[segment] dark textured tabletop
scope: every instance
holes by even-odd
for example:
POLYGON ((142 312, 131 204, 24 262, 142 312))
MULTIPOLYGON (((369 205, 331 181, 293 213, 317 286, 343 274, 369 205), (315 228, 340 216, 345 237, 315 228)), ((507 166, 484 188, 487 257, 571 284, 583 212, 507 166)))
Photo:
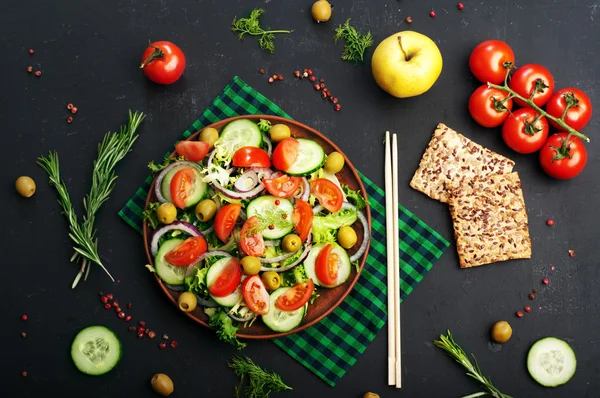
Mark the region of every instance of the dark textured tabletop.
POLYGON ((387 396, 426 397, 456 397, 479 391, 479 387, 431 342, 449 328, 466 351, 475 353, 482 370, 502 392, 518 397, 600 397, 600 348, 598 344, 600 288, 598 229, 600 206, 598 139, 599 118, 595 115, 584 131, 591 139, 588 165, 580 176, 565 182, 545 176, 536 156, 517 155, 504 145, 499 129, 486 129, 473 122, 466 107, 470 94, 479 84, 469 72, 468 57, 475 45, 486 39, 503 39, 514 49, 518 64, 541 63, 553 73, 557 88, 575 86, 585 90, 594 104, 600 106, 598 66, 600 62, 600 6, 595 0, 556 1, 465 1, 461 12, 454 1, 416 1, 374 0, 336 1, 332 21, 316 25, 310 17, 310 1, 169 1, 147 0, 71 2, 5 0, 0 14, 2 161, 0 201, 4 207, 1 227, 3 286, 0 290, 3 397, 83 397, 152 396, 148 379, 158 371, 173 377, 177 397, 230 397, 236 379, 226 363, 238 352, 217 340, 215 334, 181 315, 161 292, 147 269, 142 239, 116 215, 148 174, 146 163, 160 157, 235 74, 278 104, 294 118, 317 129, 336 142, 362 172, 383 187, 383 134, 387 130, 399 133, 401 203, 453 243, 402 305, 403 389, 387 387, 387 329, 383 329, 338 385, 333 389, 269 341, 252 341, 243 352, 265 367, 278 372, 295 390, 272 396, 360 397, 369 390, 387 396), (515 160, 523 184, 532 241, 533 258, 460 270, 447 207, 410 188, 408 183, 437 123, 442 122, 481 144, 515 160), (51 150, 59 151, 63 175, 79 213, 83 195, 88 191, 96 147, 103 135, 125 122, 129 108, 147 113, 134 149, 117 168, 117 187, 97 218, 100 253, 120 283, 114 284, 96 267, 87 281, 71 291, 70 284, 78 269, 69 260, 72 249, 65 220, 43 170, 35 164, 37 157, 51 150), (397 31, 412 29, 427 35, 437 43, 445 60, 439 81, 425 95, 405 100, 391 98, 374 83, 369 62, 374 47, 367 51, 367 63, 355 66, 340 59, 342 45, 332 43, 333 28, 349 18, 360 31, 371 31, 376 43, 397 31), (104 324, 115 330, 123 344, 124 356, 116 369, 101 377, 87 377, 76 370, 68 354, 75 332, 91 324, 104 324), (546 335, 568 340, 577 355, 577 373, 567 385, 554 389, 542 389, 528 375, 524 361, 531 343, 546 335), (172 40, 184 50, 188 63, 183 78, 171 86, 158 86, 148 81, 137 66, 148 40, 172 40), (254 38, 241 42, 228 29, 234 16, 246 15, 253 7, 265 7, 264 25, 295 30, 291 35, 277 37, 275 55, 260 50, 254 38), (133 307, 130 312, 179 342, 178 348, 159 350, 156 340, 138 340, 112 312, 103 309, 97 292, 110 292, 133 307), (335 113, 308 86, 294 81, 293 70, 313 68, 339 97, 343 110, 335 113), (489 347, 489 331, 493 323, 506 318, 514 329, 513 338, 498 351, 489 347), (15 193, 14 182, 19 175, 31 175, 38 185, 34 197, 26 200, 15 193), (272 85, 257 70, 285 74, 285 80, 272 85), (66 124, 66 103, 75 103, 79 110, 72 125, 66 124), (25 72, 28 64, 44 72, 39 79, 25 72), (533 308, 522 320, 514 315, 527 304, 533 308), (533 287, 541 289, 533 303, 526 298, 533 287), (403 21, 408 15, 414 19, 410 27, 403 21), (543 278, 549 278, 549 286, 540 286, 543 278))

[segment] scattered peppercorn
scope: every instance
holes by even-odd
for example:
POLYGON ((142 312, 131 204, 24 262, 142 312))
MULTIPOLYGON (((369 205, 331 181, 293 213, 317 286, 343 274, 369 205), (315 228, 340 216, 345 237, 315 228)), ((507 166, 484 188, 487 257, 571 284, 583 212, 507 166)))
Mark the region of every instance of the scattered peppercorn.
POLYGON ((277 77, 278 80, 284 80, 283 74, 278 74, 277 77))
POLYGON ((557 269, 556 268, 553 264, 551 267, 552 272, 553 271, 557 269))
POLYGON ((132 303, 128 303, 127 306, 128 309, 131 309, 132 307, 132 303))
POLYGON ((35 71, 34 74, 36 77, 40 77, 42 74, 42 72, 38 70, 39 71, 35 71))
POLYGON ((272 224, 267 227, 271 230, 274 230, 275 228, 276 227, 272 224))
POLYGON ((320 90, 320 85, 318 84, 314 84, 315 91, 316 90, 320 90))
POLYGON ((326 89, 326 85, 325 84, 321 82, 320 84, 320 88, 322 89, 326 89))
POLYGON ((536 294, 538 292, 536 288, 533 288, 532 291, 532 293, 536 294))
POLYGON ((169 338, 170 337, 166 334, 165 334, 161 337, 165 340, 168 340, 169 338))
POLYGON ((121 312, 121 308, 116 306, 113 304, 115 312, 117 313, 121 312))
POLYGON ((516 314, 517 317, 522 318, 524 316, 523 312, 519 311, 517 311, 516 314))
POLYGON ((125 314, 124 312, 120 312, 119 311, 118 316, 120 319, 124 319, 125 318, 125 314))
POLYGON ((75 106, 71 103, 68 103, 70 104, 66 104, 68 105, 66 106, 68 110, 70 110, 75 106))
POLYGON ((411 24, 413 21, 412 17, 409 16, 405 18, 405 22, 408 24, 411 24))
POLYGON ((27 321, 28 317, 26 314, 23 314, 20 319, 22 320, 20 321, 27 321))
POLYGON ((260 70, 259 68, 259 72, 262 76, 265 72, 265 71, 262 67, 260 70))
POLYGON ((141 325, 138 329, 138 332, 142 334, 144 333, 146 329, 142 326, 141 325))
POLYGON ((321 94, 321 95, 323 99, 327 98, 327 93, 326 91, 322 91, 321 94))
POLYGON ((431 11, 429 14, 429 15, 431 18, 435 18, 436 16, 436 15, 435 11, 431 11))
POLYGON ((535 295, 533 294, 529 294, 529 300, 534 300, 535 299, 535 295))
POLYGON ((22 338, 26 338, 27 335, 26 332, 21 332, 21 336, 22 338))
POLYGON ((113 296, 113 295, 109 293, 109 294, 106 295, 107 299, 110 301, 112 301, 114 297, 113 296))
POLYGON ((33 71, 33 67, 31 66, 27 66, 26 70, 27 70, 28 73, 32 73, 33 71))
POLYGON ((316 81, 316 77, 311 75, 309 78, 309 79, 311 82, 315 82, 316 81))
POLYGON ((150 331, 149 330, 148 337, 152 339, 156 337, 156 332, 152 331, 150 331))
POLYGON ((177 344, 178 344, 176 340, 173 340, 170 344, 170 345, 172 348, 176 348, 177 344))
POLYGON ((311 69, 307 69, 307 72, 309 76, 312 76, 313 75, 313 71, 311 69))
POLYGON ((29 49, 29 51, 28 51, 30 55, 33 55, 34 54, 34 50, 33 49, 29 49))
POLYGON ((529 313, 530 311, 531 313, 531 307, 527 306, 525 307, 524 308, 525 312, 529 313))
POLYGON ((544 278, 542 281, 542 282, 544 285, 548 285, 549 284, 549 280, 548 278, 544 278))
POLYGON ((304 78, 308 77, 308 73, 306 71, 302 73, 304 74, 302 75, 304 78))
POLYGON ((576 255, 576 254, 575 250, 569 249, 568 252, 570 257, 575 257, 576 255))
POLYGON ((334 107, 335 111, 339 111, 341 110, 341 106, 338 102, 334 107))
POLYGON ((553 226, 554 224, 554 220, 552 219, 548 219, 546 223, 547 223, 548 226, 553 226))
POLYGON ((76 114, 78 112, 78 108, 74 106, 73 106, 71 110, 72 115, 73 114, 76 114))
POLYGON ((159 348, 162 349, 166 348, 166 343, 163 341, 159 343, 159 348))
POLYGON ((280 201, 279 199, 276 199, 274 203, 275 203, 276 206, 279 206, 281 202, 280 201))
POLYGON ((102 303, 106 304, 109 301, 107 296, 105 296, 101 297, 101 299, 102 303))
POLYGON ((339 100, 338 99, 337 97, 332 97, 332 102, 335 104, 337 104, 339 100))
POLYGON ((269 77, 268 81, 270 84, 274 82, 274 81, 273 77, 269 77))
POLYGON ((113 303, 113 304, 115 307, 119 307, 119 303, 115 300, 113 303))
POLYGON ((464 4, 462 3, 458 3, 457 6, 458 10, 463 10, 464 6, 464 4))
POLYGON ((294 74, 294 75, 296 78, 300 78, 300 73, 299 71, 295 71, 294 74))
POLYGON ((73 121, 73 117, 69 116, 66 120, 68 124, 71 124, 73 121))
POLYGON ((127 329, 130 331, 136 331, 137 329, 137 327, 135 326, 131 326, 127 329))
POLYGON ((105 309, 109 309, 113 306, 109 303, 106 303, 105 305, 105 309))
POLYGON ((142 320, 143 321, 139 321, 139 325, 143 327, 146 326, 146 322, 142 320))
POLYGON ((28 373, 25 371, 23 371, 21 375, 23 376, 21 377, 27 377, 28 373))

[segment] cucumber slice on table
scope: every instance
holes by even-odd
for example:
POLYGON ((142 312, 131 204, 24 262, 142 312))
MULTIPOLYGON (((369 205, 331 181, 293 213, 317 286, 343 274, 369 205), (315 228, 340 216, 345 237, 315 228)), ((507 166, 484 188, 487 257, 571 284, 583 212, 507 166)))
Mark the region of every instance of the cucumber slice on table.
MULTIPOLYGON (((206 276, 206 283, 209 288, 215 281, 223 269, 228 263, 231 258, 227 257, 219 260, 214 263, 209 269, 206 276)), ((226 296, 222 297, 216 297, 211 295, 212 299, 220 305, 226 307, 232 307, 240 301, 242 297, 241 286, 238 286, 234 292, 226 296)))
POLYGON ((350 275, 352 267, 349 257, 345 249, 335 243, 331 243, 333 247, 331 253, 334 253, 338 255, 338 279, 334 285, 325 285, 317 279, 315 268, 316 259, 321 250, 328 244, 326 243, 321 243, 312 247, 304 263, 307 278, 312 278, 315 285, 320 286, 328 287, 330 288, 338 286, 346 282, 350 275))
POLYGON ((575 354, 569 345, 564 341, 560 339, 552 337, 547 337, 539 340, 530 348, 527 359, 527 367, 530 374, 540 385, 547 387, 555 387, 564 384, 570 380, 574 374, 576 369, 576 359, 575 354))
POLYGON ((230 149, 232 154, 238 149, 245 146, 250 146, 261 147, 263 140, 263 135, 255 122, 247 119, 238 119, 227 124, 221 131, 219 140, 221 144, 230 149))
POLYGON ((265 239, 279 239, 290 233, 293 229, 292 218, 294 207, 289 200, 269 195, 265 195, 252 200, 248 205, 246 210, 248 219, 249 218, 256 215, 259 219, 263 218, 268 220, 274 214, 279 214, 279 217, 276 217, 279 221, 271 230, 267 225, 261 232, 265 239), (284 219, 283 214, 287 214, 284 219))
POLYGON ((304 306, 294 311, 283 311, 277 308, 275 305, 277 298, 288 291, 291 287, 281 287, 270 294, 270 309, 268 313, 262 316, 262 319, 265 325, 275 332, 287 332, 299 326, 303 318, 306 311, 307 305, 304 306))
POLYGON ((187 268, 186 266, 181 267, 175 266, 167 262, 165 259, 166 254, 184 242, 184 239, 168 239, 159 248, 155 258, 154 265, 157 275, 166 283, 172 285, 183 285, 187 268))
POLYGON ((71 357, 76 367, 82 372, 89 375, 101 375, 106 373, 113 369, 118 363, 121 357, 121 346, 120 342, 114 333, 109 329, 103 326, 90 326, 80 331, 76 336, 72 344, 71 351, 71 357))
POLYGON ((296 160, 289 169, 285 170, 285 173, 296 176, 307 176, 319 169, 324 165, 326 158, 323 148, 314 140, 298 138, 299 145, 298 150, 298 156, 296 160))
MULTIPOLYGON (((208 184, 202 181, 202 176, 197 168, 193 167, 194 171, 196 177, 192 191, 186 201, 185 207, 188 208, 194 206, 206 197, 208 193, 208 184)), ((170 191, 171 182, 175 174, 182 169, 190 167, 190 164, 181 164, 168 171, 164 177, 161 184, 161 192, 163 196, 168 202, 172 202, 172 199, 170 191)))

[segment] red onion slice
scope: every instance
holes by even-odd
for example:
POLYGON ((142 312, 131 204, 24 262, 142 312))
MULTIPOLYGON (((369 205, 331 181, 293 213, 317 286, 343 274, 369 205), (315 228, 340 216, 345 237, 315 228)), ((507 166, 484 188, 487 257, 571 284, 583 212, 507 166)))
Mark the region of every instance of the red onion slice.
POLYGON ((310 194, 310 185, 307 178, 306 177, 302 177, 302 191, 299 197, 301 199, 307 202, 308 202, 310 194))
POLYGON ((212 225, 208 228, 205 230, 201 231, 201 234, 204 235, 208 235, 210 233, 214 231, 214 224, 212 225))
POLYGON ((267 147, 267 152, 270 158, 272 154, 272 143, 268 134, 263 134, 263 141, 266 143, 267 147))
POLYGON ((264 266, 261 267, 261 271, 268 271, 283 272, 293 268, 304 261, 308 256, 310 252, 312 240, 312 234, 309 234, 306 241, 304 245, 304 250, 298 259, 292 263, 286 266, 282 267, 273 268, 264 266))
POLYGON ((258 177, 258 181, 262 181, 265 178, 271 178, 273 171, 269 168, 251 168, 250 170, 254 171, 257 175, 258 177))
POLYGON ((185 275, 186 278, 192 275, 194 269, 199 263, 205 259, 205 258, 214 256, 231 257, 231 254, 228 253, 224 251, 215 250, 213 251, 208 251, 199 256, 194 262, 187 267, 185 275))
POLYGON ((233 191, 223 187, 218 181, 214 181, 211 183, 216 189, 229 198, 234 199, 240 200, 251 199, 257 196, 266 188, 261 184, 257 185, 255 188, 247 192, 239 192, 233 191))
POLYGON ((179 230, 188 234, 192 236, 203 236, 202 234, 196 227, 189 223, 181 221, 176 221, 170 224, 162 226, 155 230, 152 236, 151 242, 150 246, 152 255, 156 257, 159 247, 159 241, 162 236, 166 233, 173 230, 179 230))
POLYGON ((266 258, 260 257, 258 258, 261 263, 265 264, 269 264, 282 261, 285 260, 290 257, 297 253, 300 248, 294 252, 282 254, 282 255, 275 257, 266 258))
MULTIPOLYGON (((350 262, 358 261, 365 252, 369 242, 370 236, 370 232, 368 226, 368 222, 365 216, 362 212, 357 210, 358 219, 361 223, 363 227, 363 239, 359 248, 350 258, 350 262)), ((351 208, 356 210, 355 206, 347 202, 343 202, 342 208, 351 208)))
POLYGON ((244 193, 249 191, 255 188, 259 182, 259 178, 256 172, 252 171, 253 170, 248 170, 238 177, 234 184, 235 189, 240 192, 244 193))
POLYGON ((186 161, 178 161, 169 165, 162 170, 157 176, 154 188, 155 190, 155 194, 159 202, 163 203, 167 202, 166 198, 162 194, 161 188, 163 179, 167 173, 175 167, 181 166, 183 165, 201 170, 198 164, 194 162, 186 161))

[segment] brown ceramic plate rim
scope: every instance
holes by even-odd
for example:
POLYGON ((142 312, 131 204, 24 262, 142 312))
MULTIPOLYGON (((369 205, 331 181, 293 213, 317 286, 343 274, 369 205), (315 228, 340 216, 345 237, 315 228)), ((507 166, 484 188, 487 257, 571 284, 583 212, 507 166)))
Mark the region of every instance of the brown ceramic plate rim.
MULTIPOLYGON (((364 185, 354 166, 341 149, 328 138, 318 131, 308 126, 296 121, 277 116, 265 115, 244 115, 221 120, 206 127, 224 126, 228 123, 240 119, 250 119, 258 122, 261 119, 269 120, 273 124, 280 123, 292 125, 313 135, 324 141, 336 151, 342 154, 349 169, 357 183, 360 190, 365 198, 368 198, 364 185)), ((310 327, 316 324, 338 307, 353 289, 361 274, 370 248, 370 237, 366 250, 360 260, 360 265, 359 269, 341 297, 326 310, 311 321, 301 325, 291 331, 278 333, 274 332, 269 334, 257 335, 240 333, 236 333, 236 337, 250 339, 271 339, 293 334, 310 327)), ((145 220, 143 221, 143 229, 144 245, 149 264, 153 265, 154 258, 151 254, 148 243, 151 231, 145 220)), ((155 274, 155 279, 164 293, 177 308, 177 302, 174 296, 176 293, 167 288, 159 276, 155 274)), ((150 187, 145 204, 146 209, 150 201, 154 196, 155 177, 150 187)), ((185 315, 204 326, 210 328, 207 322, 197 317, 192 313, 185 313, 185 315)), ((370 207, 368 204, 365 209, 368 224, 369 238, 371 234, 371 216, 370 207)), ((199 130, 185 140, 196 140, 201 130, 199 130)), ((172 152, 170 156, 174 156, 175 152, 172 152)))

